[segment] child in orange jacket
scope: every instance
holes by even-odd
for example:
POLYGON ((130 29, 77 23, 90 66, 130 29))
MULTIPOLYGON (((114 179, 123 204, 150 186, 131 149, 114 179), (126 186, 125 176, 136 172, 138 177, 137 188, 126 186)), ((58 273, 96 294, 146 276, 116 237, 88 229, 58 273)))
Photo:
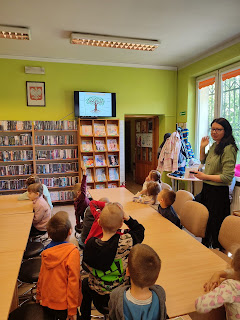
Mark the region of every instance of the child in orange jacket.
POLYGON ((52 240, 45 249, 42 254, 42 263, 37 286, 37 300, 44 308, 46 313, 51 317, 61 320, 77 320, 77 309, 81 304, 82 296, 81 289, 80 266, 80 255, 76 246, 68 241, 71 234, 71 224, 67 212, 59 211, 50 219, 47 225, 47 231, 52 240))

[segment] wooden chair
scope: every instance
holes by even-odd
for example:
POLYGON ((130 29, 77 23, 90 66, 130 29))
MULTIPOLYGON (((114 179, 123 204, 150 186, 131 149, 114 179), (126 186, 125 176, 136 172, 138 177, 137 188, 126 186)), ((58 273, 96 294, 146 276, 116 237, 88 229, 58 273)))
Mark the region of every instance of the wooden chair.
POLYGON ((175 211, 178 215, 180 217, 181 217, 181 213, 183 206, 186 201, 189 201, 194 199, 194 196, 189 192, 184 190, 180 190, 176 192, 176 199, 172 206, 174 206, 173 207, 175 211))
POLYGON ((209 215, 208 209, 203 205, 197 202, 193 201, 186 201, 183 205, 181 212, 180 219, 181 224, 189 231, 194 235, 198 237, 204 238, 209 215))
POLYGON ((219 233, 218 239, 220 243, 225 250, 226 254, 216 249, 213 249, 213 252, 218 255, 227 262, 230 263, 232 259, 228 257, 227 254, 229 252, 233 254, 235 252, 236 248, 240 247, 240 217, 238 216, 230 215, 226 217, 222 223, 219 233))

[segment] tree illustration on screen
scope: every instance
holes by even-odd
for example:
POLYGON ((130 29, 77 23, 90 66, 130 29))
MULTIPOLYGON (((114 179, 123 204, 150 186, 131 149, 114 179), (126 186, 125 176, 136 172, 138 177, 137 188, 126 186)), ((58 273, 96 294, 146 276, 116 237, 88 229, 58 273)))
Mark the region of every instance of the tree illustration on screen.
POLYGON ((86 100, 86 104, 91 104, 95 106, 95 109, 92 111, 96 112, 100 110, 97 109, 98 105, 103 105, 104 103, 104 99, 100 97, 92 96, 90 97, 86 100))

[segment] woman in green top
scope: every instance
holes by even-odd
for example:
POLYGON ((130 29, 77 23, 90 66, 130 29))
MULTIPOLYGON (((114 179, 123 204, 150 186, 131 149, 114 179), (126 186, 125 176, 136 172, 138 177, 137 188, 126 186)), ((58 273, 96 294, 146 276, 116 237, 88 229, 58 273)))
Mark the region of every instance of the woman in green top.
POLYGON ((203 181, 203 187, 201 193, 196 196, 196 201, 200 202, 208 208, 209 212, 209 218, 207 226, 205 238, 203 239, 202 243, 208 247, 218 248, 223 249, 218 241, 218 236, 221 225, 225 217, 230 214, 229 187, 234 176, 234 170, 236 162, 237 148, 232 132, 232 128, 229 122, 224 118, 217 118, 212 121, 211 126, 211 135, 215 143, 210 148, 207 154, 205 154, 205 148, 209 143, 209 137, 203 137, 201 141, 200 150, 200 159, 202 163, 205 163, 205 168, 204 172, 196 172, 195 176, 203 181))

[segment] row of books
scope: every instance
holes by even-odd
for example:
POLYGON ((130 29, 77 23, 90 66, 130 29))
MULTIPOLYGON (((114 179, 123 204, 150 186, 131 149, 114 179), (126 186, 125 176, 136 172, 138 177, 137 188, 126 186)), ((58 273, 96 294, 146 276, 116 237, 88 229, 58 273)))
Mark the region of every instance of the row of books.
POLYGON ((36 153, 36 157, 38 160, 53 159, 68 159, 77 158, 78 156, 78 154, 77 149, 54 149, 52 150, 38 150, 36 153))
POLYGON ((26 187, 26 180, 24 179, 16 179, 12 180, 0 180, 0 190, 18 190, 25 189, 26 187))
MULTIPOLYGON (((82 148, 83 152, 92 152, 93 150, 93 145, 91 140, 82 140, 82 148)), ((118 151, 118 144, 116 139, 108 139, 107 141, 108 151, 118 151)), ((98 151, 106 151, 106 147, 105 142, 104 140, 95 140, 95 144, 97 152, 98 151)))
POLYGON ((15 175, 23 175, 32 174, 33 172, 33 168, 32 164, 24 164, 20 165, 14 165, 0 166, 0 176, 15 175))
POLYGON ((74 196, 72 191, 51 191, 50 193, 51 199, 53 202, 56 201, 66 201, 73 200, 74 196))
POLYGON ((56 173, 73 172, 77 172, 78 170, 78 163, 73 162, 71 163, 59 163, 41 164, 37 164, 36 169, 36 173, 39 174, 45 174, 56 173))
MULTIPOLYGON (((96 168, 95 173, 95 181, 106 181, 106 172, 105 168, 96 168)), ((108 174, 109 176, 109 180, 112 181, 119 180, 119 173, 118 168, 109 168, 108 174)), ((94 182, 92 173, 91 169, 88 169, 86 170, 87 182, 94 182)))
POLYGON ((32 130, 32 122, 30 121, 8 121, 4 120, 6 121, 0 121, 0 130, 3 131, 20 130, 32 130))
POLYGON ((18 134, 20 135, 6 136, 0 136, 0 146, 10 146, 27 145, 31 145, 32 143, 32 135, 30 134, 18 134))
MULTIPOLYGON (((106 166, 106 162, 105 157, 102 153, 101 155, 95 155, 95 166, 106 166)), ((86 167, 93 167, 94 165, 93 156, 83 156, 83 162, 86 167)), ((108 158, 109 162, 109 166, 117 166, 118 164, 118 156, 113 154, 111 156, 109 153, 108 158)))
POLYGON ((46 178, 42 178, 41 177, 40 182, 48 187, 61 187, 72 186, 79 182, 79 177, 77 176, 69 176, 65 177, 60 177, 46 178))
POLYGON ((39 136, 37 135, 35 139, 35 143, 38 145, 61 145, 74 144, 74 135, 43 135, 39 136))
POLYGON ((77 122, 74 120, 65 120, 61 121, 35 121, 34 124, 34 129, 37 130, 77 130, 77 122))
POLYGON ((20 160, 23 161, 28 160, 32 160, 33 158, 33 151, 31 150, 14 150, 9 151, 7 150, 5 151, 0 151, 0 161, 16 161, 20 160))
MULTIPOLYGON (((94 135, 97 136, 106 136, 105 125, 101 123, 94 123, 94 135)), ((117 124, 108 124, 107 127, 107 134, 110 135, 114 136, 118 135, 118 128, 117 124)), ((82 125, 81 127, 82 131, 82 135, 86 135, 89 136, 93 135, 92 129, 92 125, 82 125)))

